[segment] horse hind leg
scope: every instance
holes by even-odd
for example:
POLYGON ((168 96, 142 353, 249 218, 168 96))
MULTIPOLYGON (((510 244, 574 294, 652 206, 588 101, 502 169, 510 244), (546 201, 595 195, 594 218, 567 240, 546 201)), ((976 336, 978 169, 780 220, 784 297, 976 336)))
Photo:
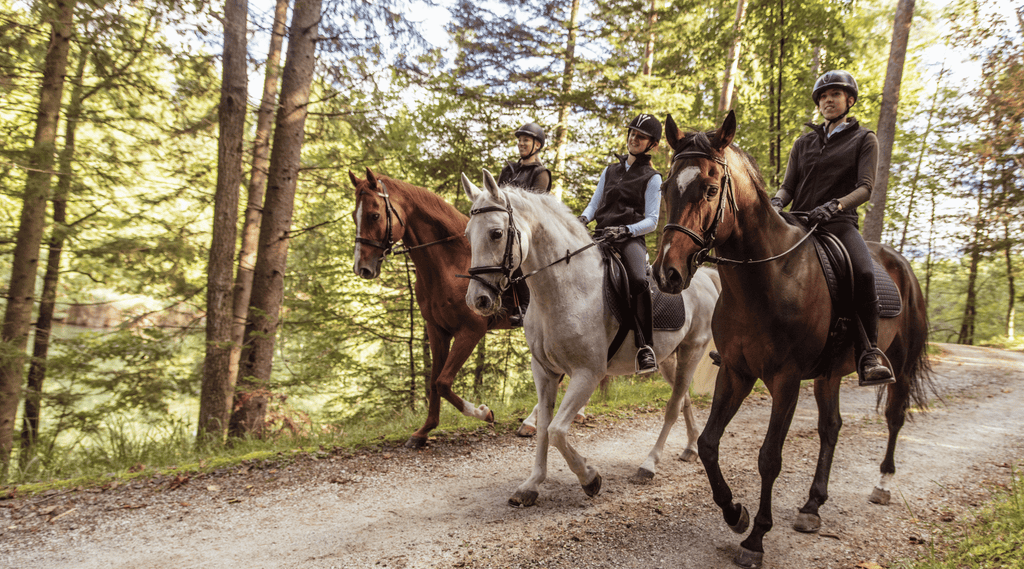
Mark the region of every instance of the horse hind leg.
MULTIPOLYGON (((523 421, 515 433, 517 436, 526 438, 533 437, 537 431, 537 423, 538 409, 539 405, 535 405, 529 416, 523 421)), ((582 424, 586 421, 585 407, 579 410, 575 417, 574 422, 582 424)), ((608 378, 606 377, 601 383, 603 388, 608 378)))
POLYGON ((887 404, 885 413, 888 430, 888 437, 887 446, 884 458, 880 466, 880 481, 873 489, 869 497, 870 502, 881 505, 889 505, 891 498, 891 484, 896 472, 894 455, 898 436, 906 420, 906 414, 909 407, 910 394, 907 384, 898 380, 895 384, 888 384, 887 404))

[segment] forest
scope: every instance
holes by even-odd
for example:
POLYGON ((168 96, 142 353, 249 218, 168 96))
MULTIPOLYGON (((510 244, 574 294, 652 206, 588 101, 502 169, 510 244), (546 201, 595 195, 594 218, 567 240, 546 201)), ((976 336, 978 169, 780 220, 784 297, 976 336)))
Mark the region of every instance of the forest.
MULTIPOLYGON (((740 123, 735 142, 757 159, 772 194, 782 180, 790 147, 809 122, 820 122, 809 93, 816 77, 828 69, 846 69, 857 78, 861 95, 851 113, 879 135, 881 162, 872 201, 860 210, 865 238, 891 245, 911 260, 928 302, 932 341, 1022 348, 1014 317, 1024 298, 1017 284, 1024 237, 1024 8, 1003 1, 825 0, 536 0, 242 1, 0 0, 0 289, 4 314, 0 358, 0 483, 75 475, 76 458, 112 444, 127 425, 156 437, 171 433, 203 446, 290 430, 340 431, 357 422, 387 421, 398 412, 425 413, 431 353, 413 288, 417 276, 406 254, 389 256, 378 279, 366 280, 353 273, 355 195, 350 174, 365 179, 368 170, 425 188, 466 214, 470 206, 458 183, 463 172, 473 181, 517 158, 513 130, 535 121, 548 132, 542 158, 553 174, 553 192, 576 213, 587 204, 603 167, 623 151, 626 122, 640 110, 694 130, 713 129, 731 109, 740 123)), ((478 399, 505 400, 534 393, 522 329, 488 332, 456 378, 455 389, 478 399)), ((655 156, 654 167, 667 171, 667 149, 655 156)))

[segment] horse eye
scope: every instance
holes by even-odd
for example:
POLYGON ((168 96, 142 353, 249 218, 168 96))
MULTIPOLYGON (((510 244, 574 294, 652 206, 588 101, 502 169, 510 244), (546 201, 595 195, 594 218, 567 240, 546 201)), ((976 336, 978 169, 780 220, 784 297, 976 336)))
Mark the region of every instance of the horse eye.
POLYGON ((707 187, 706 192, 706 199, 710 199, 714 197, 718 194, 719 190, 719 186, 712 185, 707 187))
POLYGON ((490 232, 490 236, 492 240, 496 240, 500 239, 503 235, 503 231, 500 229, 492 229, 490 232))
POLYGON ((373 213, 369 216, 371 221, 375 221, 379 220, 381 216, 380 215, 379 213, 373 213))

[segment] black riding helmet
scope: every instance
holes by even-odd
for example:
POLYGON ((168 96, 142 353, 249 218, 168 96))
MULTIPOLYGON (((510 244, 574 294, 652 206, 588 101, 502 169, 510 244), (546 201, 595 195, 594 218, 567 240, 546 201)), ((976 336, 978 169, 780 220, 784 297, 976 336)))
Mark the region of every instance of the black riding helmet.
POLYGON ((659 120, 652 115, 641 113, 631 120, 627 127, 630 130, 635 131, 648 137, 650 140, 647 147, 644 151, 644 154, 659 143, 662 135, 662 126, 659 120))
POLYGON ((825 91, 831 88, 840 88, 844 90, 854 98, 855 103, 859 93, 857 82, 849 72, 842 70, 831 70, 821 75, 816 81, 812 93, 812 98, 816 106, 817 105, 821 95, 825 91))
POLYGON ((513 133, 517 137, 524 135, 529 136, 538 141, 541 144, 529 154, 526 158, 531 157, 543 148, 546 140, 545 131, 536 123, 531 122, 523 125, 513 133))

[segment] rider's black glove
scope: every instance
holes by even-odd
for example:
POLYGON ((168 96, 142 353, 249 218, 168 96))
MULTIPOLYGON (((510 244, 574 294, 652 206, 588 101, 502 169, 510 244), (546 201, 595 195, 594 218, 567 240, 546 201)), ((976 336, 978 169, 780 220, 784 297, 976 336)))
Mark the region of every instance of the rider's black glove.
POLYGON ((781 213, 784 206, 781 199, 777 197, 772 197, 770 201, 772 206, 776 212, 781 213))
POLYGON ((813 209, 808 215, 808 222, 812 225, 820 225, 828 222, 840 209, 839 201, 834 199, 826 203, 813 209))
POLYGON ((576 219, 580 220, 578 221, 584 225, 584 226, 587 225, 588 221, 585 216, 581 215, 576 219))
POLYGON ((604 241, 611 242, 621 241, 630 238, 631 234, 625 226, 612 226, 604 229, 603 233, 604 241))

